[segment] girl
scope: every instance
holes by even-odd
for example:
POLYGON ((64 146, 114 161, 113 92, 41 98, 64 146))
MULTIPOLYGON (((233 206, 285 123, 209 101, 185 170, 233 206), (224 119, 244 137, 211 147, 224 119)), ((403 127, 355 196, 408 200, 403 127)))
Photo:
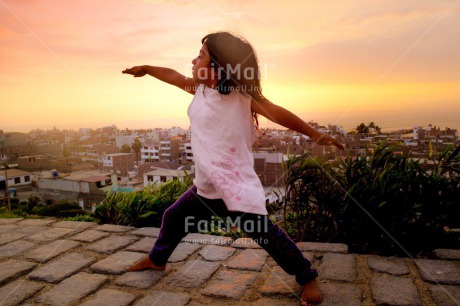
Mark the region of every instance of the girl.
POLYGON ((302 305, 312 305, 322 302, 322 293, 316 281, 317 273, 292 240, 268 219, 263 188, 253 166, 254 162, 251 147, 255 139, 258 114, 288 128, 307 135, 320 145, 334 145, 343 150, 343 146, 333 138, 314 129, 292 113, 268 100, 262 93, 260 84, 258 62, 253 48, 244 38, 227 32, 218 32, 204 36, 198 56, 193 61, 192 78, 188 78, 171 69, 151 66, 138 66, 122 71, 135 77, 141 77, 147 74, 167 83, 174 85, 195 96, 188 109, 192 134, 191 142, 195 163, 195 174, 194 185, 169 208, 164 212, 161 230, 153 248, 147 257, 130 267, 128 271, 151 269, 163 270, 170 256, 183 237, 189 233, 197 230, 197 223, 202 220, 210 220, 216 216, 229 219, 232 224, 236 224, 263 247, 286 272, 296 276, 296 281, 304 287, 301 299, 302 305))

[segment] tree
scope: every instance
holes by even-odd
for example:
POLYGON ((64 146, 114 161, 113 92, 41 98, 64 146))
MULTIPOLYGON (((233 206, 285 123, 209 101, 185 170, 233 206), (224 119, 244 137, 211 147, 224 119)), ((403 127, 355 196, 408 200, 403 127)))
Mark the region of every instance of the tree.
POLYGON ((65 158, 69 158, 70 156, 71 155, 69 150, 65 147, 64 147, 63 151, 63 155, 65 158))
POLYGON ((375 125, 375 123, 374 122, 370 122, 368 126, 369 130, 370 133, 373 134, 381 134, 381 128, 379 126, 375 125))
POLYGON ((369 129, 368 126, 363 123, 362 123, 356 127, 356 132, 359 133, 363 134, 367 134, 369 133, 369 129))
POLYGON ((381 128, 374 123, 375 122, 371 122, 367 125, 363 123, 359 124, 356 128, 356 132, 362 134, 370 134, 377 135, 381 134, 381 128))
POLYGON ((134 152, 136 153, 136 162, 138 162, 139 158, 138 159, 140 151, 142 147, 142 144, 138 138, 137 137, 131 147, 134 152))
POLYGON ((129 153, 131 152, 131 148, 128 144, 124 144, 124 146, 123 144, 120 150, 123 153, 129 153))

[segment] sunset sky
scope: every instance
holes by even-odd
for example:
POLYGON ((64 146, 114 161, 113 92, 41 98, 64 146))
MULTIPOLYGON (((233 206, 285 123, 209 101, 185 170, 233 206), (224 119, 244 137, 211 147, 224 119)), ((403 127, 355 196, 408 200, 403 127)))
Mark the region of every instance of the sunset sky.
MULTIPOLYGON (((245 36, 256 48, 262 71, 264 94, 275 103, 282 105, 307 121, 314 120, 325 125, 329 123, 351 128, 362 122, 373 122, 387 130, 431 123, 443 127, 460 128, 460 0, 304 1, 188 1, 136 0, 0 0, 0 128, 5 132, 26 132, 36 128, 77 129, 81 127, 96 128, 114 124, 121 128, 149 128, 179 126, 188 128, 187 108, 192 96, 150 77, 136 78, 120 73, 125 68, 143 64, 171 67, 186 75, 191 75, 191 61, 199 51, 201 38, 208 33, 219 30, 229 30, 245 36)), ((277 127, 263 118, 261 127, 277 127)))

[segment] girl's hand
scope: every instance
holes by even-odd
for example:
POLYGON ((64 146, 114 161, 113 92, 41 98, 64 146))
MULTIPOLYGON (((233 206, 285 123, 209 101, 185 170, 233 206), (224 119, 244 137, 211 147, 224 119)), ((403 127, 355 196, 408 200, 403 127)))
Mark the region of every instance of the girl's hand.
POLYGON ((312 140, 314 140, 316 144, 329 146, 333 145, 340 149, 340 150, 344 150, 344 145, 339 142, 328 134, 324 133, 320 133, 319 135, 312 140))
POLYGON ((134 76, 135 77, 142 77, 146 75, 147 74, 146 70, 144 66, 134 66, 136 67, 128 68, 122 71, 123 74, 130 74, 134 76))

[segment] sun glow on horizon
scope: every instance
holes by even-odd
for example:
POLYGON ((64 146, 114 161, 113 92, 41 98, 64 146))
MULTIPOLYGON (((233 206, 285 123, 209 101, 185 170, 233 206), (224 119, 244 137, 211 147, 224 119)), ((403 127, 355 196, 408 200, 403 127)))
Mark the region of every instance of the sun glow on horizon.
POLYGON ((184 74, 190 74, 191 62, 198 52, 202 36, 215 30, 230 30, 246 37, 256 49, 262 68, 264 94, 275 103, 282 105, 307 121, 314 118, 353 126, 357 120, 381 121, 380 125, 410 125, 418 120, 434 120, 460 129, 460 122, 452 117, 460 114, 460 41, 456 37, 460 31, 460 4, 456 1, 421 2, 413 0, 401 2, 396 0, 367 2, 359 1, 316 3, 289 0, 282 3, 264 4, 264 14, 259 14, 260 3, 243 1, 212 1, 177 2, 134 0, 113 0, 66 2, 57 0, 29 1, 1 0, 0 5, 0 72, 1 130, 29 132, 33 128, 61 128, 98 127, 115 124, 121 128, 150 128, 176 126, 188 127, 187 108, 192 96, 149 77, 134 78, 120 73, 124 68, 142 64, 171 67, 184 74))

